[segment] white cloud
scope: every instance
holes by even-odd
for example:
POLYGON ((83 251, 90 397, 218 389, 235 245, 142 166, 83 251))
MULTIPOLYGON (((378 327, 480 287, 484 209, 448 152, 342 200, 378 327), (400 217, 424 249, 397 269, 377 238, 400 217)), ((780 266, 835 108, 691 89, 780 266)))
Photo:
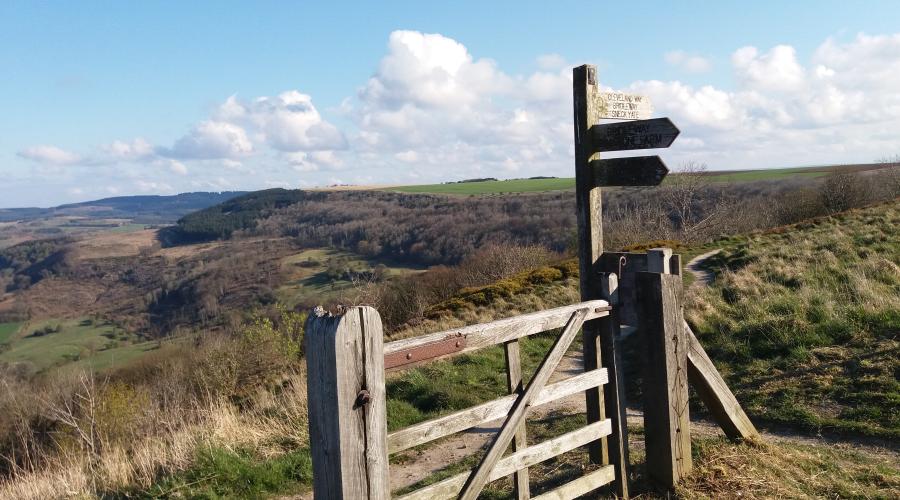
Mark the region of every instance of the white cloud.
POLYGON ((40 145, 29 147, 19 151, 17 156, 47 165, 55 165, 59 166, 76 164, 82 161, 82 157, 75 153, 50 145, 40 145))
MULTIPOLYGON (((89 196, 101 192, 96 175, 105 175, 123 191, 168 192, 172 189, 254 189, 272 183, 298 185, 338 183, 336 170, 344 181, 356 183, 427 182, 482 176, 572 175, 571 68, 560 55, 538 56, 536 72, 508 75, 494 60, 473 55, 462 43, 439 34, 400 31, 390 34, 385 54, 355 95, 321 113, 312 97, 297 90, 249 99, 229 97, 169 147, 155 147, 143 138, 114 142, 81 155, 50 145, 22 149, 18 155, 41 163, 35 172, 57 179, 81 179, 89 196), (341 131, 322 115, 335 114, 348 126, 341 131), (98 166, 92 172, 60 165, 98 166)), ((663 155, 671 165, 685 158, 707 162, 712 168, 746 167, 866 161, 900 151, 900 64, 900 35, 860 35, 848 40, 827 39, 810 55, 799 54, 791 45, 737 48, 729 59, 737 84, 734 88, 674 81, 640 80, 622 89, 650 95, 659 116, 670 116, 683 133, 663 155)), ((666 54, 666 61, 686 71, 704 69, 697 55, 676 51, 666 54)))
POLYGON ((346 141, 343 135, 335 126, 324 120, 313 104, 310 96, 291 89, 274 97, 259 97, 249 102, 240 102, 235 95, 230 97, 220 107, 217 114, 219 120, 242 126, 258 135, 260 141, 266 143, 276 150, 288 152, 342 149, 346 147, 346 141))
POLYGON ((709 71, 712 65, 709 60, 701 56, 689 54, 681 50, 676 50, 665 53, 664 58, 665 62, 670 65, 678 68, 684 71, 692 73, 700 73, 709 71))
POLYGON ((222 121, 204 121, 199 124, 185 136, 178 140, 170 150, 162 150, 164 155, 181 159, 205 159, 236 158, 245 156, 253 151, 253 145, 244 129, 237 125, 222 121))
POLYGON ((142 138, 137 138, 130 142, 120 141, 115 141, 100 148, 102 153, 109 157, 110 160, 139 160, 149 158, 154 155, 154 148, 149 142, 142 138))
POLYGON ((777 45, 768 52, 761 55, 756 47, 749 46, 738 49, 732 56, 732 61, 737 77, 747 88, 765 91, 792 91, 800 89, 804 85, 806 77, 804 69, 797 60, 795 48, 788 45, 777 45))
POLYGON ((855 39, 841 43, 829 38, 815 52, 807 63, 801 63, 793 46, 779 45, 764 52, 754 47, 744 47, 733 52, 732 61, 740 86, 733 90, 722 90, 709 86, 693 87, 680 82, 643 81, 632 84, 632 90, 649 94, 661 115, 668 115, 684 131, 692 136, 691 145, 681 137, 667 154, 697 154, 718 167, 758 167, 781 165, 869 161, 893 151, 900 151, 900 137, 890 131, 900 128, 900 95, 896 91, 900 83, 900 35, 878 36, 859 35, 855 39))
POLYGON ((405 163, 413 163, 419 161, 419 156, 417 152, 410 150, 399 152, 393 156, 397 159, 405 163))
MULTIPOLYGON (((541 71, 529 75, 512 76, 502 72, 493 60, 475 58, 460 42, 438 34, 426 34, 413 31, 396 31, 389 36, 388 50, 374 74, 360 91, 351 113, 359 128, 354 150, 369 167, 389 169, 405 163, 427 177, 461 177, 481 174, 492 169, 507 168, 512 164, 521 165, 522 171, 543 172, 550 166, 569 165, 567 140, 571 140, 571 70, 541 71)), ((539 62, 544 69, 560 64, 559 56, 543 56, 539 62)))

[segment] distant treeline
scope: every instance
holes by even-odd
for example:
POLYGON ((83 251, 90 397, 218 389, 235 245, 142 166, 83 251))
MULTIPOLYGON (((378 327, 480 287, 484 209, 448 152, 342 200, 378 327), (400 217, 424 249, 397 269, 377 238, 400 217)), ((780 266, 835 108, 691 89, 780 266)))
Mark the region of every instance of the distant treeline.
POLYGON ((325 193, 277 188, 249 193, 187 215, 178 220, 177 225, 162 229, 159 233, 160 242, 166 246, 199 242, 230 238, 234 231, 253 228, 258 220, 269 216, 276 210, 296 203, 313 199, 322 199, 325 193))

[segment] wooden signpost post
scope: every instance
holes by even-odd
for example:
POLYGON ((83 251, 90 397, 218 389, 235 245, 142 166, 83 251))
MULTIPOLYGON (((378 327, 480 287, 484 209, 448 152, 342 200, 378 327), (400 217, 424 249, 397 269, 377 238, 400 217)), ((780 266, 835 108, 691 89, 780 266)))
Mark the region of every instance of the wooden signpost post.
MULTIPOLYGON (((603 299, 615 304, 618 298, 615 275, 600 273, 600 263, 603 252, 601 186, 651 186, 660 184, 668 171, 659 157, 624 158, 601 160, 598 155, 602 151, 631 150, 646 147, 668 147, 679 133, 668 119, 651 120, 652 105, 647 97, 617 92, 600 92, 595 67, 589 64, 573 69, 573 82, 576 177, 576 200, 578 215, 580 286, 582 300, 603 299), (598 121, 605 118, 641 120, 601 125, 598 121)), ((623 375, 617 343, 619 328, 617 315, 613 315, 585 323, 583 328, 584 370, 592 370, 603 365, 608 369, 609 380, 602 395, 598 388, 585 391, 588 423, 600 421, 608 416, 612 422, 612 431, 607 442, 599 439, 589 446, 592 463, 612 464, 615 469, 617 496, 628 497, 628 451, 623 375)))

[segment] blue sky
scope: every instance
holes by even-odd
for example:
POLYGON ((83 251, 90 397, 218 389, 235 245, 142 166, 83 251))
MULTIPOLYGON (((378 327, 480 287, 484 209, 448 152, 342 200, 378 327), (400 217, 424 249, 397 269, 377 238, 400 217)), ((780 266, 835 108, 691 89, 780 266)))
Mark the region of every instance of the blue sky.
POLYGON ((49 205, 115 195, 356 183, 422 183, 480 176, 572 175, 569 71, 580 63, 598 64, 602 85, 651 95, 659 116, 671 116, 684 132, 674 148, 661 153, 671 166, 695 160, 717 169, 870 161, 900 152, 900 98, 900 2, 644 2, 637 6, 624 2, 328 2, 5 2, 0 8, 0 207, 49 205))

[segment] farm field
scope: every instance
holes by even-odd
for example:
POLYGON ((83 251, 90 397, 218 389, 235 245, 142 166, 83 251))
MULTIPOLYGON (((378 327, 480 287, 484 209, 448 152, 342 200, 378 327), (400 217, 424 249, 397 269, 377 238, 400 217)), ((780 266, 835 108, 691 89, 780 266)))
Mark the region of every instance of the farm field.
POLYGON ((349 252, 332 248, 313 248, 283 258, 280 266, 283 277, 283 284, 275 291, 279 302, 289 307, 295 307, 300 304, 313 303, 327 303, 334 300, 338 300, 355 287, 351 276, 358 273, 363 281, 369 279, 361 275, 377 270, 385 279, 422 271, 424 268, 401 264, 374 260, 349 252))
POLYGON ((110 364, 112 359, 119 355, 125 358, 141 353, 142 347, 132 345, 133 341, 132 337, 115 326, 105 323, 95 324, 89 317, 70 320, 45 320, 26 324, 18 329, 18 334, 7 337, 9 347, 0 354, 0 362, 18 363, 23 361, 30 364, 38 371, 103 354, 97 359, 104 364, 110 364))
MULTIPOLYGON (((383 189, 391 191, 414 193, 465 195, 540 192, 575 189, 575 178, 553 178, 551 179, 518 179, 491 181, 448 183, 441 184, 398 186, 383 189)), ((873 164, 871 165, 850 165, 822 166, 730 171, 710 171, 705 174, 712 182, 732 183, 788 179, 793 178, 815 179, 837 170, 861 171, 879 169, 881 165, 873 164)), ((675 176, 670 174, 664 184, 671 181, 675 176)))

